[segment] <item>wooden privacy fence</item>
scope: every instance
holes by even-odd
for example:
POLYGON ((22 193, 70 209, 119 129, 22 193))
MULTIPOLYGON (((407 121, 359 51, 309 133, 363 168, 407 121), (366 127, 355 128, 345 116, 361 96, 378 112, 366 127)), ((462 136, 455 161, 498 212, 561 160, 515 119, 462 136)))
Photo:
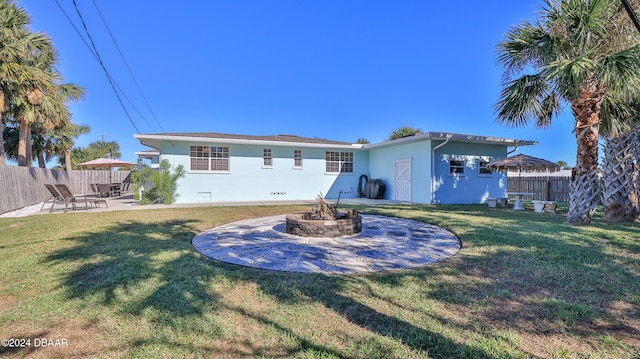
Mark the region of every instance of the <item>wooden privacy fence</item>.
POLYGON ((130 171, 84 170, 75 170, 70 172, 30 167, 8 166, 0 166, 0 214, 43 202, 51 196, 43 184, 66 184, 74 194, 92 194, 90 183, 130 182, 130 171))
POLYGON ((508 177, 508 190, 511 192, 525 192, 534 193, 533 199, 538 200, 544 200, 562 202, 569 202, 570 190, 570 177, 508 177))

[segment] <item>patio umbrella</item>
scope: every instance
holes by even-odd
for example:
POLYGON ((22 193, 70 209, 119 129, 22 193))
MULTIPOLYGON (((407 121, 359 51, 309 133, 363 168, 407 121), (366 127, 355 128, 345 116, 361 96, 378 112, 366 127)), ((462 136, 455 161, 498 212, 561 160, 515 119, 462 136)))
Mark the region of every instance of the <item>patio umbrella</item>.
POLYGON ((557 164, 547 160, 523 154, 519 154, 514 156, 501 159, 497 159, 489 162, 486 167, 493 171, 498 171, 502 170, 507 171, 517 171, 520 184, 520 188, 522 183, 521 174, 523 172, 545 171, 554 172, 560 169, 557 164))
POLYGON ((492 170, 509 170, 521 172, 540 171, 547 171, 552 172, 559 170, 559 166, 556 164, 547 160, 523 154, 520 154, 515 156, 494 160, 488 163, 486 166, 492 170))
POLYGON ((129 162, 116 159, 103 158, 96 159, 81 163, 78 164, 78 166, 89 168, 105 168, 109 169, 109 182, 111 182, 111 169, 114 167, 127 167, 136 166, 137 164, 129 162))

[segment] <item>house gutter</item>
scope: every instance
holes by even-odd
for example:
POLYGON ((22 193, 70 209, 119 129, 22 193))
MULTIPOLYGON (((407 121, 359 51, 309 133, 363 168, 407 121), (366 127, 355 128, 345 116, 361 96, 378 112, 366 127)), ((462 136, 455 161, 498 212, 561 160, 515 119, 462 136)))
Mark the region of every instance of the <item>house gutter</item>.
POLYGON ((519 147, 517 146, 519 145, 515 145, 515 148, 511 151, 507 152, 506 156, 508 156, 508 155, 517 151, 519 147))
POLYGON ((435 151, 450 142, 450 141, 453 136, 452 134, 447 134, 446 138, 444 142, 436 146, 432 149, 431 166, 432 179, 431 184, 431 204, 434 204, 435 190, 435 182, 436 178, 435 173, 435 151))

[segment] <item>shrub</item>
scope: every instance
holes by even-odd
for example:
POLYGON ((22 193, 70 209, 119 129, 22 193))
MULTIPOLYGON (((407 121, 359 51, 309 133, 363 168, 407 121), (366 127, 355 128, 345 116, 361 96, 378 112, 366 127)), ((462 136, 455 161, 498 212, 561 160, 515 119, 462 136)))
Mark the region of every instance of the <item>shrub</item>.
POLYGON ((138 199, 140 204, 160 203, 169 204, 173 203, 176 199, 178 195, 176 192, 177 186, 177 180, 185 175, 185 171, 182 165, 177 166, 172 174, 170 164, 168 160, 164 159, 160 163, 159 169, 145 168, 140 171, 133 174, 133 178, 135 185, 134 196, 138 199), (144 189, 141 197, 139 197, 138 190, 142 186, 144 189))

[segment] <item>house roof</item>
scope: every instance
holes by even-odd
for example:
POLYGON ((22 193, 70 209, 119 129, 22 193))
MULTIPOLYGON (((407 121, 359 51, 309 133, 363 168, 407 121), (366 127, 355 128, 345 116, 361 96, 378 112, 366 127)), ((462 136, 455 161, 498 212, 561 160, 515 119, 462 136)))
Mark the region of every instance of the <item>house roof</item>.
POLYGON ((154 150, 150 150, 136 151, 135 154, 142 158, 148 159, 152 159, 154 155, 155 156, 159 156, 160 155, 160 151, 156 149, 152 149, 154 150))
POLYGON ((154 148, 159 149, 161 141, 190 142, 223 143, 265 145, 280 146, 293 145, 301 147, 313 147, 354 148, 361 148, 362 144, 355 144, 348 142, 336 141, 317 138, 310 138, 287 134, 265 135, 251 135, 229 134, 210 132, 205 132, 201 133, 172 133, 150 134, 135 134, 134 137, 138 139, 143 144, 154 148))
POLYGON ((525 146, 538 144, 538 141, 521 140, 498 137, 450 133, 444 132, 428 132, 426 133, 421 133, 404 137, 398 139, 390 140, 374 144, 365 145, 365 149, 378 148, 396 145, 403 143, 409 143, 424 140, 442 141, 443 142, 449 140, 457 142, 478 143, 501 144, 508 146, 525 146))
POLYGON ((520 140, 497 137, 459 134, 442 132, 432 132, 416 134, 398 139, 386 141, 374 144, 358 144, 347 142, 297 136, 288 134, 266 135, 251 135, 229 134, 210 132, 200 133, 171 133, 149 134, 137 134, 133 135, 143 144, 156 149, 160 149, 161 141, 217 143, 249 144, 254 145, 287 146, 324 148, 342 148, 357 149, 362 148, 367 149, 384 147, 424 140, 444 141, 448 140, 459 142, 480 143, 501 144, 509 146, 517 146, 536 145, 537 141, 520 140))

